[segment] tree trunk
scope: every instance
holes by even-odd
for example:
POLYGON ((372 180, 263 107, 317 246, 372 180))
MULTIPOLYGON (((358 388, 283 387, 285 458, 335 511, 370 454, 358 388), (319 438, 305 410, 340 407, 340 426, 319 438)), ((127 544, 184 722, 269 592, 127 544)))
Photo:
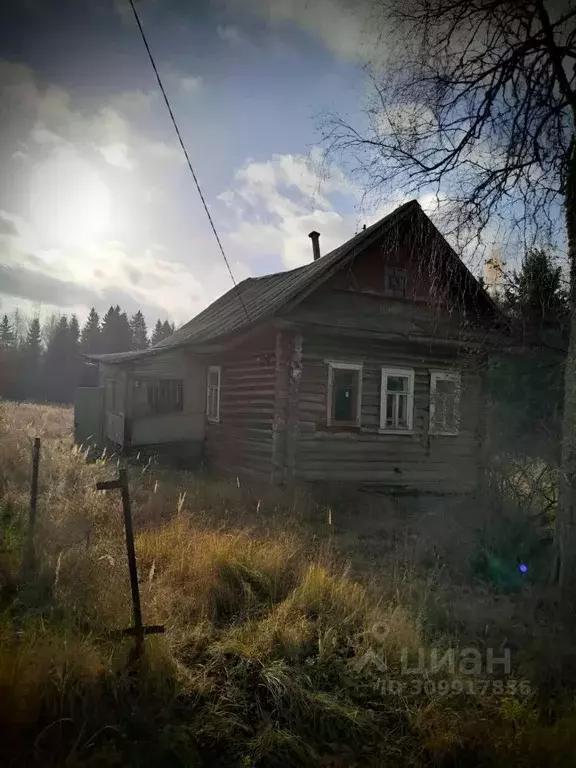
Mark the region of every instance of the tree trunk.
POLYGON ((559 503, 556 524, 555 539, 559 582, 561 587, 576 584, 576 399, 576 137, 573 137, 567 172, 565 194, 565 212, 568 262, 570 271, 570 331, 567 357, 565 362, 563 430, 559 493, 559 503))

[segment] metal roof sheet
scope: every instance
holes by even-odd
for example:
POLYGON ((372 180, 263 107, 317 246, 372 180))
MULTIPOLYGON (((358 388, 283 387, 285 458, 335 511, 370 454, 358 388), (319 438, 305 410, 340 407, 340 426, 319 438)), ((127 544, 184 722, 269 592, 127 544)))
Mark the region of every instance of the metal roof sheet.
MULTIPOLYGON (((154 355, 182 346, 205 344, 239 331, 245 330, 270 317, 309 288, 314 287, 329 277, 366 245, 379 230, 395 225, 406 215, 416 211, 425 216, 417 201, 413 200, 396 209, 337 248, 313 262, 292 270, 244 280, 215 301, 169 337, 146 350, 97 355, 85 355, 90 359, 110 363, 128 362, 137 358, 154 355)), ((460 259, 454 254, 458 262, 471 279, 476 282, 460 259)))

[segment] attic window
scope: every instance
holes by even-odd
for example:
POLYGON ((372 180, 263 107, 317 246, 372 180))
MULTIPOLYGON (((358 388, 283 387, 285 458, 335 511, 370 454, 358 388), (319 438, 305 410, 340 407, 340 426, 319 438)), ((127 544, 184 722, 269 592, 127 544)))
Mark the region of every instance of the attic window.
POLYGON ((327 426, 360 426, 361 414, 362 379, 362 364, 328 361, 328 386, 327 409, 327 426))
POLYGON ((405 297, 406 293, 406 269, 395 267, 385 267, 384 277, 385 283, 385 294, 396 297, 405 297))

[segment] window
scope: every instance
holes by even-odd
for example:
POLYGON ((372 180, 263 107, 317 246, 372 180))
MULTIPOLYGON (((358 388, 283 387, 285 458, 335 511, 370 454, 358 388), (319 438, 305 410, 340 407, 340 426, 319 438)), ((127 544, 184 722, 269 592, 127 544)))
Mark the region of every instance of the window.
POLYGON ((220 409, 220 386, 221 370, 220 366, 211 366, 208 368, 207 381, 207 417, 209 421, 219 421, 220 409))
POLYGON ((460 374, 456 371, 432 371, 430 385, 430 433, 437 434, 453 435, 458 433, 460 417, 459 411, 461 384, 460 374))
POLYGON ((328 361, 328 367, 327 426, 360 426, 361 414, 362 372, 362 365, 350 363, 328 361))
POLYGON ((406 269, 393 267, 385 267, 384 277, 385 279, 385 293, 395 297, 405 297, 406 293, 406 269))
POLYGON ((383 368, 381 372, 381 398, 380 429, 389 432, 410 432, 413 427, 414 374, 413 369, 401 369, 383 368))
POLYGON ((155 415, 179 412, 183 411, 183 381, 168 379, 136 379, 133 383, 133 398, 132 409, 135 417, 143 417, 155 415))

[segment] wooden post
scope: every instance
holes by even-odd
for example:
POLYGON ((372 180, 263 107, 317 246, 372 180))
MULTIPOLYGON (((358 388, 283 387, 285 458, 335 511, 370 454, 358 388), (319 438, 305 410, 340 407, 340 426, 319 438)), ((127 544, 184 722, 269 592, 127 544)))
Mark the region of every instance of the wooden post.
POLYGON ((32 455, 32 467, 29 516, 27 536, 24 554, 22 562, 22 568, 21 573, 23 580, 30 577, 35 567, 35 548, 34 544, 37 513, 37 503, 38 483, 40 456, 40 448, 41 442, 38 436, 34 440, 32 455))
POLYGON ((134 535, 128 481, 126 469, 119 469, 119 476, 117 480, 96 483, 97 490, 112 490, 119 489, 121 493, 126 541, 126 546, 129 570, 134 623, 132 627, 120 631, 120 635, 131 635, 135 637, 135 643, 133 660, 139 663, 143 650, 144 636, 148 634, 158 634, 164 632, 164 627, 157 625, 143 627, 135 550, 134 535))
POLYGON ((137 649, 137 656, 140 656, 143 642, 143 629, 138 579, 135 550, 133 529, 127 473, 126 469, 120 469, 119 474, 126 540, 126 544, 130 579, 132 597, 134 626, 137 649))

